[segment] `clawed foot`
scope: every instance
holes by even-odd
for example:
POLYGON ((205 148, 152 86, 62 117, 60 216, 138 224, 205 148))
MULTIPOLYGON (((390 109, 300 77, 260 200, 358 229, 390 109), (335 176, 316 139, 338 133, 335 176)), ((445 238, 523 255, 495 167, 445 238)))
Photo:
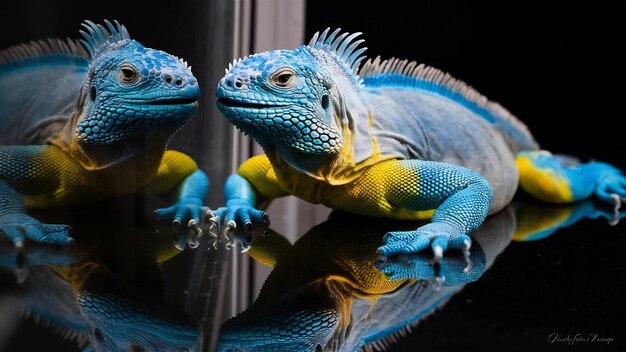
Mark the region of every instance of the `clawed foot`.
POLYGON ((197 248, 200 240, 206 232, 212 237, 216 237, 217 230, 213 219, 215 216, 211 209, 202 205, 202 201, 195 198, 183 198, 170 207, 158 209, 153 212, 155 218, 155 222, 162 221, 170 221, 173 232, 173 237, 175 245, 178 249, 183 250, 188 246, 191 248, 197 248))
POLYGON ((619 219, 620 209, 623 202, 626 202, 626 177, 620 174, 619 170, 616 169, 611 172, 604 175, 598 182, 598 184, 595 190, 595 194, 598 199, 613 206, 614 217, 615 221, 610 224, 616 224, 619 219))
POLYGON ((470 258, 471 238, 455 226, 444 223, 434 222, 423 226, 413 231, 391 232, 387 233, 383 238, 383 245, 377 249, 378 253, 385 257, 404 254, 415 254, 429 247, 433 250, 433 262, 436 266, 443 258, 443 254, 449 248, 457 249, 461 250, 464 256, 466 264, 465 269, 466 272, 471 269, 472 263, 470 258))
MULTIPOLYGON (((221 229, 220 233, 228 242, 225 248, 230 249, 238 243, 242 246, 241 252, 245 252, 250 248, 251 236, 250 234, 254 227, 254 224, 262 224, 269 227, 270 222, 268 214, 264 211, 258 210, 248 205, 228 205, 230 206, 220 208, 215 211, 215 216, 212 220, 217 228, 221 229)), ((217 246, 217 241, 220 236, 215 236, 217 237, 211 241, 214 248, 217 246)))
POLYGON ((70 245, 74 244, 74 239, 71 235, 72 231, 71 227, 67 225, 57 224, 48 224, 42 223, 35 219, 23 213, 13 213, 11 214, 5 214, 0 216, 0 233, 4 233, 13 243, 15 247, 19 249, 23 248, 25 240, 28 239, 40 243, 59 245, 70 245))
POLYGON ((588 201, 589 205, 585 202, 586 203, 580 203, 586 206, 585 210, 586 210, 585 216, 592 219, 597 219, 602 218, 607 220, 609 225, 613 226, 617 225, 622 218, 626 217, 626 209, 618 206, 622 204, 618 197, 613 205, 614 205, 613 209, 604 209, 601 207, 595 206, 592 201, 588 201))
POLYGON ((382 257, 374 262, 374 266, 382 272, 388 279, 392 280, 409 279, 409 278, 434 281, 435 286, 451 286, 476 281, 484 272, 486 268, 486 257, 480 246, 472 248, 470 256, 472 266, 468 269, 466 256, 457 251, 452 251, 443 258, 436 264, 430 251, 423 251, 418 253, 407 255, 401 255, 390 258, 382 257))

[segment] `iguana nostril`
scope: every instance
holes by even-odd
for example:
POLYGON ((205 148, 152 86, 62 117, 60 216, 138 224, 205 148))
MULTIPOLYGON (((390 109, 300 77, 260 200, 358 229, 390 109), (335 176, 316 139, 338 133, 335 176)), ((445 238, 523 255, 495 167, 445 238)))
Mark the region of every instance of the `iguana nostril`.
POLYGON ((184 81, 180 78, 177 78, 175 82, 175 85, 179 87, 183 86, 184 81))
POLYGON ((173 77, 170 75, 165 75, 164 79, 167 84, 171 84, 172 80, 173 82, 173 77))

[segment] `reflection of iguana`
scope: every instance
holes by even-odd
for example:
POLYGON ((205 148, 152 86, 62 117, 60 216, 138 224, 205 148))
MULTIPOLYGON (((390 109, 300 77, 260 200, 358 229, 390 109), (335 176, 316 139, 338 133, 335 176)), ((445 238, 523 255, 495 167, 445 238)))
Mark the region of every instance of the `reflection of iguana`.
POLYGON ((68 226, 44 224, 25 214, 25 208, 44 208, 97 201, 141 190, 160 194, 178 188, 177 204, 156 212, 166 218, 192 226, 199 222, 201 207, 208 188, 208 178, 187 155, 165 149, 172 135, 188 121, 196 110, 199 93, 198 84, 186 62, 162 51, 146 48, 130 38, 125 26, 105 21, 105 26, 86 21, 82 45, 76 41, 54 39, 16 46, 0 52, 0 143, 11 146, 0 147, 0 230, 21 247, 25 238, 47 243, 66 244, 72 241, 68 226))
POLYGON ((616 168, 604 163, 571 164, 567 160, 539 150, 536 142, 523 124, 499 104, 492 102, 464 83, 437 69, 398 59, 368 61, 360 68, 365 48, 357 49, 362 40, 352 42, 359 35, 326 31, 316 34, 309 44, 290 50, 278 50, 252 55, 231 65, 217 87, 218 107, 230 122, 257 141, 264 149, 265 155, 252 158, 240 166, 237 174, 230 177, 225 187, 226 207, 218 211, 219 218, 232 226, 262 220, 263 213, 253 209, 259 201, 292 194, 311 202, 362 215, 400 219, 432 219, 431 223, 411 231, 387 233, 378 252, 385 256, 402 253, 414 253, 432 245, 437 260, 448 247, 469 249, 471 242, 467 234, 478 227, 489 213, 496 212, 509 203, 520 183, 523 189, 541 200, 558 203, 571 202, 594 196, 619 208, 621 197, 626 197, 626 179, 616 168))
MULTIPOLYGON (((380 236, 387 231, 409 228, 415 223, 386 222, 370 218, 341 215, 311 229, 293 245, 275 232, 269 231, 269 236, 255 236, 248 252, 254 259, 273 268, 257 299, 250 308, 225 323, 220 332, 219 351, 308 351, 327 350, 350 351, 381 349, 402 336, 429 313, 440 307, 467 282, 477 280, 513 239, 520 240, 538 238, 587 217, 613 218, 614 214, 595 207, 591 200, 564 206, 550 206, 531 203, 520 203, 514 214, 512 206, 489 218, 473 234, 479 245, 471 249, 471 258, 474 264, 470 272, 464 272, 465 262, 459 254, 447 256, 440 261, 439 280, 431 280, 436 273, 432 258, 424 252, 390 258, 385 261, 377 260, 376 250, 380 236)), ((625 211, 618 216, 626 216, 625 211)))
MULTIPOLYGON (((170 236, 152 234, 146 221, 141 216, 142 208, 134 209, 131 196, 81 209, 66 212, 74 220, 69 222, 75 230, 79 240, 73 256, 69 257, 57 247, 39 246, 38 250, 58 255, 51 255, 38 261, 29 254, 27 260, 30 266, 48 264, 44 267, 31 267, 30 274, 20 290, 13 297, 23 309, 39 319, 45 319, 53 328, 75 336, 80 344, 88 339, 93 351, 194 351, 198 335, 198 324, 191 316, 168 300, 158 264, 180 252, 174 248, 170 236), (95 211, 107 215, 94 220, 85 215, 95 211), (66 259, 64 264, 58 264, 60 258, 66 259)), ((5 297, 0 291, 0 301, 5 297)), ((161 230, 170 227, 163 224, 161 230)), ((54 216, 63 212, 55 211, 54 216)), ((47 214, 39 214, 47 219, 47 214)))
POLYGON ((466 283, 478 279, 508 242, 515 223, 512 212, 506 211, 489 219, 476 233, 480 245, 472 249, 471 257, 474 264, 470 272, 464 272, 465 262, 462 255, 448 256, 440 262, 440 277, 445 278, 441 287, 432 279, 434 272, 431 256, 421 253, 376 264, 383 272, 374 267, 377 257, 376 249, 382 234, 389 230, 411 228, 416 223, 401 223, 344 214, 331 219, 311 229, 293 245, 271 230, 268 236, 255 236, 248 253, 255 259, 273 268, 257 299, 251 307, 222 326, 218 350, 259 351, 356 351, 365 345, 380 346, 391 337, 402 333, 444 303, 466 283), (487 243, 488 252, 483 252, 482 243, 487 243))

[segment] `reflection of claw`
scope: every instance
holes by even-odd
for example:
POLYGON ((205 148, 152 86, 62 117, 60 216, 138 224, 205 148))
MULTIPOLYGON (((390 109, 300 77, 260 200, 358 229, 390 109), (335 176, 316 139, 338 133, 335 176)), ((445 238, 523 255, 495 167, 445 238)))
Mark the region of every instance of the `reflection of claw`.
POLYGON ((191 229, 192 233, 189 237, 188 242, 188 246, 193 249, 197 248, 199 245, 199 239, 201 239, 203 234, 203 232, 197 221, 195 219, 191 219, 188 223, 188 227, 191 229))
POLYGON ((622 201, 621 200, 620 196, 617 194, 613 193, 612 195, 611 193, 611 198, 613 201, 614 205, 613 214, 614 212, 614 217, 608 222, 610 226, 614 226, 618 224, 620 219, 620 214, 619 209, 620 211, 622 201))
POLYGON ((210 236, 214 238, 218 238, 218 224, 219 218, 218 218, 214 216, 208 220, 209 226, 209 228, 208 232, 210 236))
POLYGON ((236 240, 235 238, 230 236, 230 232, 235 230, 237 226, 236 227, 236 222, 232 220, 228 221, 223 232, 224 238, 227 240, 226 247, 227 250, 231 250, 236 244, 236 240))
POLYGON ((242 249, 241 247, 241 253, 244 253, 248 251, 251 247, 251 245, 245 245, 243 242, 241 245, 242 249))
POLYGON ((433 287, 435 291, 439 291, 445 281, 445 276, 432 276, 426 281, 433 287))
POLYGON ((19 251, 20 253, 23 250, 24 246, 24 240, 22 238, 18 238, 14 240, 14 245, 15 249, 19 251))
POLYGON ((463 270, 464 273, 468 273, 473 267, 473 263, 470 257, 471 242, 467 240, 466 240, 464 241, 463 242, 463 249, 462 249, 464 257, 466 264, 465 268, 463 270))
POLYGON ((217 249, 217 238, 212 238, 208 240, 208 245, 213 247, 216 251, 217 249))
POLYGON ((17 284, 21 284, 25 282, 28 277, 28 273, 29 271, 28 267, 19 267, 14 269, 14 276, 15 274, 17 284))

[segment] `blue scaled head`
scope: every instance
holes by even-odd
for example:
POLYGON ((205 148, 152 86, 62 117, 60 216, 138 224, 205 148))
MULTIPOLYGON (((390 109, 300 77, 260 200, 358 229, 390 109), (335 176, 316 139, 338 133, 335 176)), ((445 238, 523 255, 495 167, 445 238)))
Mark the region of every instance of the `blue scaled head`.
POLYGON ((354 94, 360 85, 360 80, 356 73, 357 66, 365 57, 361 55, 366 48, 355 50, 363 40, 353 41, 360 33, 339 35, 339 29, 331 33, 327 30, 320 35, 316 34, 309 44, 301 46, 293 50, 274 50, 253 55, 233 62, 217 86, 218 107, 228 120, 245 133, 251 136, 264 148, 274 147, 286 152, 291 151, 306 155, 331 155, 339 153, 344 142, 343 131, 350 122, 346 106, 349 94, 354 94))
POLYGON ((81 32, 85 39, 81 41, 89 53, 91 59, 88 74, 78 102, 80 113, 73 132, 77 142, 84 145, 110 144, 149 136, 160 135, 167 138, 189 120, 197 109, 200 90, 196 79, 185 61, 165 52, 148 48, 131 39, 125 27, 118 22, 105 21, 105 25, 96 24, 86 20, 83 24, 86 30, 81 32))

